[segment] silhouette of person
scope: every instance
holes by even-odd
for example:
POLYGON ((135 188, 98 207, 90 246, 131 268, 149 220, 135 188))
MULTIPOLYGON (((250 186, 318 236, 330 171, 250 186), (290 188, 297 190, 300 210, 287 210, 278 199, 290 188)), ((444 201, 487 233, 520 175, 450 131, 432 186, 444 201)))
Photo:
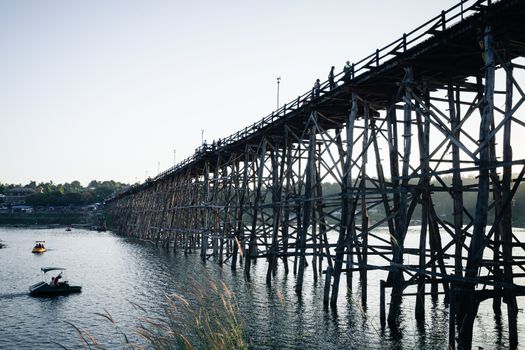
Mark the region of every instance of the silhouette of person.
POLYGON ((335 66, 332 66, 329 73, 328 77, 329 85, 330 89, 334 89, 336 86, 334 79, 334 72, 335 66))
POLYGON ((319 97, 320 93, 320 85, 321 87, 320 81, 319 79, 315 79, 317 80, 315 81, 313 91, 314 89, 314 96, 315 98, 319 97))
POLYGON ((343 80, 346 82, 350 81, 351 76, 352 66, 350 62, 350 61, 347 60, 343 68, 344 76, 343 75, 343 80))
POLYGON ((61 278, 62 273, 61 273, 55 277, 54 280, 54 284, 55 286, 59 286, 59 281, 61 278))

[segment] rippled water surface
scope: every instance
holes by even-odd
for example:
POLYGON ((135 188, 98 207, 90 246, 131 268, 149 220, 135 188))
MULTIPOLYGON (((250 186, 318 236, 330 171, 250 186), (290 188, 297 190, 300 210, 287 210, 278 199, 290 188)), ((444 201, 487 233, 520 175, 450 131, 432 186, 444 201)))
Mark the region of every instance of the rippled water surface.
MULTIPOLYGON (((109 232, 101 233, 77 229, 67 233, 64 229, 38 229, 0 228, 0 238, 9 245, 0 251, 0 349, 60 349, 59 344, 72 349, 81 348, 81 342, 72 325, 88 331, 106 348, 118 349, 123 347, 122 330, 134 341, 141 341, 134 334, 144 313, 132 304, 142 305, 151 315, 161 311, 165 293, 175 292, 187 297, 191 292, 191 281, 206 278, 227 283, 235 293, 252 347, 258 349, 415 349, 446 349, 447 340, 448 312, 441 297, 434 304, 428 299, 425 328, 415 327, 413 297, 405 298, 403 304, 403 326, 400 334, 394 338, 388 330, 382 331, 379 325, 379 280, 386 277, 385 272, 370 272, 368 283, 368 301, 366 309, 361 307, 357 274, 354 280, 354 294, 347 294, 341 289, 337 311, 323 309, 323 278, 314 284, 309 266, 302 295, 297 295, 294 290, 295 279, 292 273, 286 277, 280 268, 271 288, 265 285, 266 264, 260 260, 254 268, 251 283, 244 282, 242 271, 232 272, 229 265, 219 266, 211 261, 203 265, 198 255, 185 255, 147 243, 120 237, 109 232), (44 266, 67 267, 70 283, 83 285, 82 293, 50 298, 34 298, 28 295, 28 287, 41 279, 40 269, 44 266), (35 240, 45 240, 49 250, 42 255, 32 254, 31 250, 35 240), (114 318, 118 328, 99 315, 107 311, 114 318)), ((496 322, 489 301, 481 305, 475 332, 475 347, 506 349, 508 336, 505 322, 496 322)), ((524 334, 523 313, 519 312, 519 334, 524 334)))

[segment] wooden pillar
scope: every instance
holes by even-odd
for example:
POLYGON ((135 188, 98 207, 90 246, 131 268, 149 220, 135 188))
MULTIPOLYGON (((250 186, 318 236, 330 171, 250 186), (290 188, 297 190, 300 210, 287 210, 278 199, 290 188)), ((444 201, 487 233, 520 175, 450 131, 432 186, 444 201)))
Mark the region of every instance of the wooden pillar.
MULTIPOLYGON (((430 184, 429 173, 428 134, 428 130, 423 123, 422 117, 418 107, 416 109, 416 121, 418 133, 418 139, 420 158, 420 164, 422 175, 419 183, 421 187, 421 223, 419 249, 419 270, 417 278, 417 292, 415 310, 415 317, 417 322, 421 324, 424 320, 425 312, 425 296, 426 276, 424 272, 426 268, 426 249, 427 231, 429 215, 430 196, 429 189, 430 184)), ((425 116, 425 122, 429 117, 425 116)))
POLYGON ((328 267, 326 270, 325 282, 324 287, 323 299, 323 303, 325 307, 328 306, 329 302, 330 283, 333 271, 333 267, 329 266, 328 267))
POLYGON ((220 189, 222 185, 220 179, 221 166, 220 161, 220 157, 218 157, 216 162, 210 172, 212 172, 212 177, 210 182, 209 180, 209 193, 208 200, 205 202, 209 203, 208 216, 209 217, 208 224, 206 228, 206 232, 211 236, 212 255, 215 261, 216 261, 219 254, 219 250, 218 237, 219 231, 217 207, 218 203, 217 200, 220 189))
MULTIPOLYGON (((493 44, 492 31, 491 26, 486 26, 484 34, 484 46, 485 72, 486 76, 479 136, 479 146, 480 144, 478 167, 479 165, 478 189, 473 232, 469 248, 466 268, 465 273, 465 277, 469 279, 475 279, 478 275, 478 269, 480 265, 483 254, 485 241, 485 231, 487 223, 488 202, 489 196, 489 172, 488 168, 490 156, 487 139, 489 136, 490 126, 492 122, 494 110, 494 86, 495 74, 493 44)), ((479 305, 479 300, 477 300, 475 293, 475 283, 471 282, 466 282, 463 286, 458 303, 461 307, 462 311, 462 317, 461 326, 458 336, 458 348, 461 350, 470 350, 472 343, 473 324, 479 305)))
POLYGON ((246 257, 245 270, 244 269, 246 278, 250 278, 250 273, 251 263, 257 256, 257 215, 259 215, 260 204, 261 198, 261 190, 263 181, 264 169, 264 164, 265 160, 267 140, 264 136, 259 148, 257 170, 255 195, 253 201, 253 214, 250 233, 249 242, 248 253, 246 257))
POLYGON ((233 201, 233 193, 234 183, 237 177, 235 165, 233 162, 233 155, 229 161, 229 165, 224 167, 222 176, 223 180, 227 182, 226 187, 226 193, 224 198, 219 199, 223 208, 223 215, 222 224, 223 228, 220 240, 220 253, 219 260, 221 264, 224 262, 223 251, 226 244, 226 256, 230 255, 233 247, 231 238, 236 236, 231 234, 233 230, 231 208, 233 201))
POLYGON ((201 232, 201 251, 200 255, 203 261, 206 260, 208 244, 208 235, 209 233, 207 228, 208 224, 208 204, 209 176, 209 163, 205 162, 203 173, 203 177, 204 177, 201 190, 201 196, 199 204, 200 212, 200 227, 199 231, 201 232))
MULTIPOLYGON (((511 192, 512 172, 512 168, 510 164, 513 158, 512 154, 511 139, 511 121, 513 106, 512 107, 513 91, 513 81, 512 62, 506 62, 506 91, 505 114, 505 119, 503 141, 503 163, 505 164, 503 170, 502 195, 502 203, 506 206, 502 212, 503 217, 501 222, 502 234, 502 244, 503 248, 502 252, 504 264, 504 280, 507 285, 512 285, 513 281, 512 260, 513 262, 512 243, 512 196, 511 192)), ((505 288, 504 293, 504 300, 507 305, 509 332, 509 349, 515 349, 518 347, 518 336, 517 321, 518 307, 515 294, 511 288, 505 288)))
MULTIPOLYGON (((304 186, 303 181, 299 178, 298 182, 294 184, 293 188, 296 192, 294 197, 295 201, 294 209, 297 223, 296 228, 296 239, 294 253, 293 274, 297 275, 298 268, 299 252, 299 245, 300 235, 302 231, 303 223, 302 217, 303 209, 303 202, 301 199, 302 187, 304 186)), ((302 167, 303 151, 304 153, 302 140, 300 140, 297 146, 297 150, 296 154, 297 164, 298 170, 299 168, 301 172, 302 167)))
POLYGON ((450 293, 449 302, 450 307, 449 310, 449 322, 448 333, 449 331, 448 338, 448 350, 456 350, 456 342, 455 338, 456 330, 456 313, 457 313, 456 309, 455 284, 451 284, 449 295, 450 293))
MULTIPOLYGON (((379 190, 383 204, 383 207, 385 211, 385 216, 387 219, 388 228, 391 236, 395 230, 394 221, 393 219, 389 202, 390 202, 389 198, 387 194, 387 185, 381 158, 377 137, 374 136, 372 138, 376 162, 376 167, 378 182, 379 190)), ((376 128, 375 122, 372 118, 371 123, 371 129, 375 130, 376 128)), ((393 139, 389 138, 391 140, 393 139)))
POLYGON ((379 305, 380 309, 380 323, 382 330, 385 326, 386 322, 385 301, 385 293, 386 283, 384 280, 380 280, 380 301, 379 305))
MULTIPOLYGON (((248 146, 246 146, 244 152, 243 170, 242 177, 242 182, 239 191, 240 192, 238 198, 236 219, 235 238, 235 242, 232 259, 232 270, 236 270, 237 260, 237 255, 241 254, 242 257, 244 246, 244 231, 243 229, 244 225, 243 220, 245 205, 245 200, 246 194, 248 190, 248 179, 249 157, 249 151, 248 146)), ((239 161, 237 164, 237 172, 239 172, 239 161)))
POLYGON ((318 157, 320 159, 322 154, 321 143, 314 146, 314 152, 316 152, 314 156, 315 161, 313 166, 312 191, 312 200, 311 225, 313 250, 312 263, 312 269, 314 281, 316 283, 322 272, 322 233, 320 230, 320 220, 322 220, 322 208, 323 204, 322 195, 322 186, 320 173, 321 161, 317 161, 318 157))
MULTIPOLYGON (((391 170, 393 186, 398 186, 393 189, 398 194, 394 196, 394 212, 396 212, 395 220, 396 224, 393 245, 393 267, 390 278, 392 286, 391 302, 389 307, 388 324, 392 327, 397 327, 399 322, 398 316, 400 311, 401 297, 403 290, 403 270, 399 267, 403 265, 404 241, 407 226, 408 190, 409 165, 411 149, 411 121, 410 84, 412 84, 412 69, 408 66, 405 70, 405 77, 403 81, 405 89, 404 118, 404 129, 403 134, 404 140, 402 166, 402 179, 401 184, 395 178, 399 176, 398 169, 398 160, 397 149, 395 155, 392 156, 393 148, 397 148, 397 144, 391 144, 391 170)), ((391 122, 395 123, 395 120, 391 122)))
POLYGON ((291 167, 292 161, 292 146, 289 139, 288 128, 286 127, 284 131, 284 138, 285 146, 283 149, 285 153, 283 155, 283 159, 286 158, 286 164, 284 172, 286 173, 285 177, 285 181, 284 198, 285 198, 283 219, 282 226, 283 248, 283 262, 285 274, 289 274, 288 257, 288 246, 290 222, 290 212, 293 207, 293 192, 291 189, 291 183, 292 171, 291 167))
MULTIPOLYGON (((330 303, 332 307, 336 307, 341 273, 345 253, 345 249, 348 249, 349 235, 352 230, 353 220, 353 195, 350 189, 352 185, 351 170, 352 160, 354 123, 357 116, 358 107, 357 102, 357 93, 352 94, 351 108, 346 125, 346 158, 344 162, 343 175, 341 187, 342 192, 341 199, 341 218, 339 230, 339 234, 337 243, 335 253, 332 293, 330 303)), ((351 271, 347 271, 347 276, 351 275, 351 271)), ((351 280, 349 286, 351 289, 351 280)), ((350 254, 349 250, 346 254, 350 254)))
MULTIPOLYGON (((503 224, 501 219, 499 223, 495 225, 493 239, 493 246, 492 250, 493 254, 493 274, 496 281, 503 281, 503 272, 500 265, 501 255, 500 253, 503 224)), ((495 209, 494 207, 496 221, 497 220, 502 217, 505 204, 502 201, 502 188, 500 184, 500 180, 497 167, 491 167, 490 172, 490 176, 492 183, 492 190, 493 200, 495 204, 495 209)), ((495 293, 492 301, 492 305, 494 313, 499 316, 501 315, 501 287, 497 286, 494 286, 495 293)), ((489 140, 489 156, 490 162, 497 162, 496 139, 494 137, 489 140)), ((495 128, 494 120, 491 121, 490 132, 493 132, 495 128)))
POLYGON ((314 110, 310 116, 309 140, 308 149, 308 155, 306 167, 304 203, 303 208, 303 223, 298 244, 299 250, 299 258, 298 271, 295 289, 298 293, 302 291, 303 280, 306 263, 306 241, 310 224, 312 205, 312 198, 313 176, 315 164, 316 130, 314 126, 316 124, 317 114, 314 110))
MULTIPOLYGON (((457 277, 462 277, 463 271, 462 253, 465 236, 463 229, 463 185, 461 175, 461 166, 459 148, 455 142, 451 142, 452 156, 452 192, 453 206, 455 253, 454 264, 454 275, 457 277)), ((461 134, 460 129, 461 117, 460 91, 459 87, 456 88, 454 97, 454 87, 449 83, 448 90, 449 112, 451 127, 454 137, 459 142, 461 134)), ((450 298, 450 312, 457 309, 454 304, 456 299, 450 298)), ((455 323, 455 315, 452 315, 451 322, 455 323)))
MULTIPOLYGON (((316 200, 310 207, 311 212, 310 215, 310 227, 312 250, 312 270, 314 283, 316 283, 318 279, 317 260, 318 249, 317 246, 317 234, 318 236, 317 227, 317 220, 316 209, 315 205, 317 202, 316 200)), ((312 202, 317 197, 316 190, 318 186, 317 181, 317 172, 315 164, 313 168, 312 181, 312 187, 311 194, 312 202)))
MULTIPOLYGON (((330 249, 327 234, 327 225, 325 217, 324 210, 323 193, 321 180, 320 171, 317 171, 316 178, 317 189, 316 193, 317 195, 316 206, 317 210, 319 219, 319 233, 320 245, 324 245, 324 254, 327 258, 328 269, 329 267, 333 271, 333 265, 331 257, 330 249)), ((322 262, 323 252, 321 247, 319 250, 319 265, 320 273, 322 270, 322 262)), ((331 279, 332 274, 331 272, 330 277, 331 279)))
POLYGON ((368 279, 367 281, 368 249, 368 216, 366 192, 367 186, 367 173, 366 169, 368 160, 369 117, 369 105, 366 101, 364 104, 364 111, 363 120, 364 126, 362 138, 362 153, 361 158, 362 162, 361 167, 360 197, 361 201, 361 264, 360 269, 361 295, 361 302, 363 306, 366 306, 367 298, 367 287, 368 279))
POLYGON ((272 167, 272 215, 272 238, 271 245, 268 252, 268 267, 266 277, 266 284, 271 285, 271 277, 277 266, 278 242, 280 225, 281 203, 281 196, 282 182, 279 174, 278 147, 274 144, 273 147, 270 151, 270 155, 272 167))

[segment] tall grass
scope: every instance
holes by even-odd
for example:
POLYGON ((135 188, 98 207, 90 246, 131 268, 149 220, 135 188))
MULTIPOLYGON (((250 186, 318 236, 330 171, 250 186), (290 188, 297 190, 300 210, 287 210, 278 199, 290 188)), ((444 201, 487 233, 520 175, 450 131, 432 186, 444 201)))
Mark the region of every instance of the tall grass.
MULTIPOLYGON (((121 330, 108 312, 99 315, 114 324, 117 330, 122 336, 122 348, 137 349, 177 350, 206 349, 224 350, 229 349, 249 349, 244 337, 244 325, 234 295, 228 287, 222 282, 219 284, 209 281, 204 284, 193 282, 193 296, 183 297, 175 293, 167 294, 165 303, 160 314, 154 317, 147 315, 147 311, 142 306, 130 301, 134 307, 141 310, 146 316, 139 318, 139 326, 134 333, 141 341, 134 342, 130 341, 130 337, 121 330)), ((89 332, 72 325, 79 335, 84 349, 105 349, 89 332)))

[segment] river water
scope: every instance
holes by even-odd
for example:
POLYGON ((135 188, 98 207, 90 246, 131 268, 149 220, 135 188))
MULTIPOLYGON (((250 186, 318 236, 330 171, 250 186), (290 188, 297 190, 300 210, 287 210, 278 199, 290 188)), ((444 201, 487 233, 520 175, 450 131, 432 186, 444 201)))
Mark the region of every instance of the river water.
MULTIPOLYGON (((385 279, 385 273, 381 271, 370 272, 368 282, 369 293, 367 307, 361 308, 357 273, 353 293, 348 295, 341 289, 337 310, 323 309, 323 279, 314 284, 311 274, 311 264, 307 269, 302 296, 294 292, 295 279, 292 273, 286 277, 280 267, 274 284, 269 288, 265 283, 266 263, 259 261, 254 268, 251 283, 245 281, 241 270, 232 273, 229 265, 219 266, 212 262, 202 263, 198 255, 185 255, 144 242, 121 237, 109 232, 102 233, 78 229, 67 232, 62 228, 48 229, 0 228, 0 238, 9 245, 0 251, 0 349, 77 349, 83 346, 74 326, 89 332, 98 343, 109 349, 124 349, 123 331, 133 341, 142 341, 134 334, 145 312, 133 305, 139 305, 151 315, 161 311, 167 293, 175 293, 187 297, 193 292, 192 281, 204 278, 225 282, 235 294, 237 303, 244 320, 246 334, 254 349, 447 349, 448 312, 441 297, 435 302, 427 301, 425 327, 416 327, 414 317, 414 297, 406 297, 403 302, 403 320, 401 332, 395 338, 387 329, 382 331, 379 324, 379 279, 385 279), (50 298, 35 298, 28 295, 28 287, 41 279, 40 266, 67 267, 70 284, 82 284, 82 293, 50 298), (42 255, 32 254, 31 250, 35 240, 45 240, 49 250, 42 255), (115 325, 99 315, 108 312, 114 320, 115 325)), ((473 348, 506 349, 508 342, 506 322, 494 318, 490 302, 483 302, 476 322, 473 348)), ((524 335, 525 323, 520 309, 519 318, 519 334, 524 335)))

